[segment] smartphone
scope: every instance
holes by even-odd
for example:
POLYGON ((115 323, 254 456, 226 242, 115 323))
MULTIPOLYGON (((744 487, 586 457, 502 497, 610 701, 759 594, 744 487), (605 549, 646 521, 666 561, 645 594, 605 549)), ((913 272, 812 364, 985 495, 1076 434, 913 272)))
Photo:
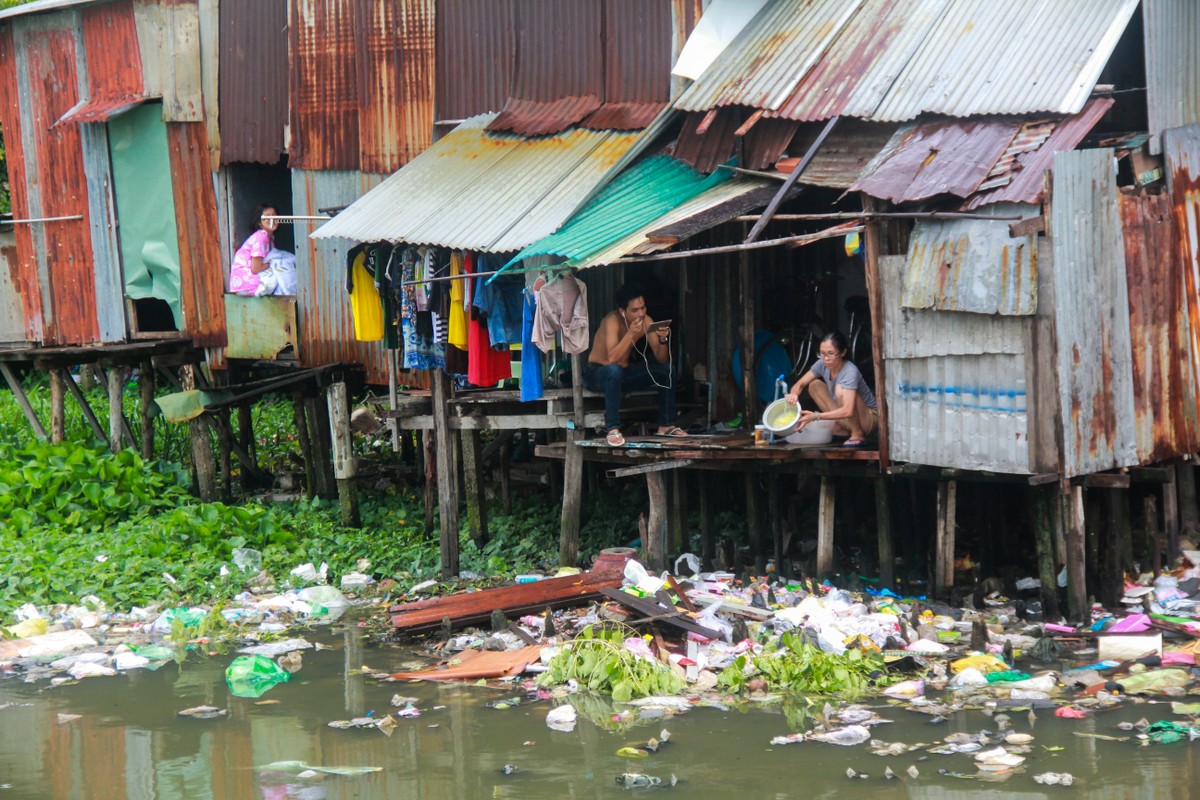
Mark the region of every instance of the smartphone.
POLYGON ((662 320, 656 321, 649 326, 648 332, 653 332, 670 327, 672 320, 662 320))

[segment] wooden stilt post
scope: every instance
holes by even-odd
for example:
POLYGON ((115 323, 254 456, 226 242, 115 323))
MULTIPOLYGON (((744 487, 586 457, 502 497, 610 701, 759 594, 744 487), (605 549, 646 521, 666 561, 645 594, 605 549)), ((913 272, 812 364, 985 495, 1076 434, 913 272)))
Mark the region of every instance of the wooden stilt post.
POLYGON ((1143 497, 1144 541, 1144 560, 1142 561, 1143 569, 1151 569, 1157 579, 1162 569, 1160 535, 1160 530, 1158 516, 1158 499, 1156 494, 1150 493, 1143 497))
POLYGON ((956 529, 957 481, 952 480, 939 482, 937 493, 937 506, 938 510, 936 548, 935 590, 939 591, 950 589, 954 584, 954 562, 956 529))
POLYGON ((221 496, 225 502, 231 502, 233 490, 232 465, 233 433, 231 426, 231 415, 228 408, 222 408, 212 413, 216 422, 218 437, 218 450, 220 466, 219 472, 220 478, 220 490, 221 496))
POLYGON ((561 566, 575 566, 578 560, 580 521, 581 516, 583 473, 583 452, 577 443, 583 438, 585 422, 582 379, 584 368, 582 354, 571 354, 572 376, 572 424, 566 432, 566 448, 564 464, 562 503, 560 525, 560 542, 559 561, 561 566))
POLYGON ((742 357, 741 362, 742 369, 741 384, 744 395, 744 413, 743 428, 753 430, 758 418, 758 402, 754 364, 756 351, 755 332, 755 286, 749 252, 742 251, 739 255, 739 291, 742 304, 741 313, 742 317, 741 338, 742 357))
POLYGON ((434 435, 436 441, 437 483, 440 525, 441 578, 445 581, 459 572, 459 506, 457 474, 453 450, 455 442, 449 427, 448 415, 451 389, 447 375, 440 370, 431 370, 432 400, 434 435))
MULTIPOLYGON (((200 498, 206 502, 214 502, 217 498, 216 471, 208 425, 202 416, 188 422, 195 479, 200 498)), ((197 366, 190 364, 181 367, 182 384, 185 390, 194 390, 197 385, 196 372, 197 366)), ((110 406, 113 392, 110 387, 110 406)), ((118 398, 118 413, 120 407, 118 398)))
POLYGON ((784 518, 782 506, 781 476, 777 474, 768 474, 767 517, 772 536, 772 557, 774 561, 777 575, 785 576, 787 566, 783 550, 783 530, 784 518))
POLYGON ((140 397, 141 452, 143 458, 149 461, 154 458, 155 438, 154 421, 150 414, 151 407, 154 401, 156 386, 156 372, 151 361, 147 360, 141 362, 138 379, 139 383, 140 397))
POLYGON ((1068 580, 1068 607, 1070 620, 1077 623, 1087 621, 1090 615, 1086 582, 1085 521, 1084 499, 1082 486, 1070 487, 1068 494, 1064 497, 1068 580))
POLYGON ((107 372, 107 383, 109 406, 109 446, 113 453, 119 452, 123 447, 122 425, 123 417, 123 400, 125 380, 124 369, 118 366, 111 366, 107 372))
POLYGON ((1104 490, 1107 509, 1107 541, 1104 547, 1103 572, 1099 595, 1100 602, 1108 608, 1116 607, 1124 592, 1124 573, 1132 559, 1132 544, 1127 489, 1116 488, 1104 490))
POLYGON ((889 478, 885 474, 873 480, 874 485, 877 528, 879 570, 881 587, 895 590, 895 560, 893 548, 889 478))
POLYGON ((99 421, 76 382, 68 377, 64 382, 66 388, 75 400, 97 440, 106 440, 105 432, 99 421))
POLYGON ((341 520, 344 525, 355 528, 362 527, 356 483, 357 465, 353 452, 348 391, 345 383, 339 381, 330 385, 326 391, 327 406, 330 422, 333 470, 337 488, 341 520))
POLYGON ((752 472, 744 472, 745 509, 747 541, 751 548, 756 575, 765 572, 767 547, 767 532, 761 527, 760 500, 756 477, 752 472))
POLYGON ((1171 465, 1167 467, 1169 475, 1169 482, 1163 485, 1162 510, 1164 531, 1167 539, 1166 558, 1166 568, 1172 568, 1179 553, 1180 522, 1177 465, 1171 465))
POLYGON ((702 543, 701 550, 702 568, 712 570, 716 554, 715 526, 710 494, 710 479, 705 471, 697 471, 698 490, 697 494, 702 543))
POLYGON ((670 493, 669 534, 667 546, 668 555, 677 555, 689 550, 687 530, 687 505, 685 473, 679 469, 671 471, 670 493))
POLYGON ((421 457, 425 481, 424 485, 425 529, 426 535, 431 535, 434 529, 435 513, 437 506, 437 458, 434 432, 431 430, 421 431, 421 457))
POLYGON ((1051 485, 1029 487, 1029 491, 1034 495, 1033 502, 1037 557, 1038 558, 1041 601, 1045 620, 1054 620, 1060 616, 1057 587, 1057 575, 1055 537, 1055 527, 1056 515, 1054 511, 1058 501, 1056 487, 1051 485))
POLYGON ((820 482, 818 516, 817 577, 821 578, 833 572, 834 566, 834 521, 836 509, 836 496, 834 479, 827 475, 821 475, 820 482))
POLYGON ((1200 508, 1197 504, 1197 491, 1194 461, 1181 461, 1175 465, 1175 479, 1180 535, 1193 540, 1200 532, 1200 508))
POLYGON ((292 394, 294 424, 297 432, 297 437, 304 470, 304 485, 306 497, 311 500, 315 496, 317 491, 315 470, 306 412, 306 403, 301 393, 297 391, 292 394))
POLYGON ((20 383, 6 362, 0 362, 0 371, 31 426, 36 437, 43 442, 48 438, 45 429, 33 409, 20 383))
POLYGON ((649 505, 646 536, 643 546, 650 571, 659 572, 665 569, 667 560, 665 535, 666 531, 667 501, 665 483, 662 471, 646 473, 649 505))
MULTIPOLYGON (((388 370, 389 409, 394 412, 398 406, 398 353, 396 349, 387 349, 385 353, 388 370)), ((387 423, 391 433, 393 452, 401 452, 401 441, 399 420, 389 416, 387 423)))
POLYGON ((336 484, 332 472, 332 459, 328 410, 325 402, 317 395, 305 397, 306 415, 309 430, 310 448, 312 453, 316 492, 322 499, 333 499, 336 495, 336 484))
POLYGON ((507 516, 511 516, 513 512, 512 507, 511 476, 512 434, 508 431, 501 431, 503 439, 498 452, 499 463, 500 487, 503 513, 507 516))
POLYGON ((50 441, 56 444, 61 443, 65 437, 65 395, 64 370, 60 368, 53 368, 49 370, 50 384, 51 419, 50 441))
POLYGON ((484 497, 484 484, 482 472, 480 434, 477 430, 460 431, 465 487, 466 510, 469 534, 480 548, 489 540, 487 510, 484 497))

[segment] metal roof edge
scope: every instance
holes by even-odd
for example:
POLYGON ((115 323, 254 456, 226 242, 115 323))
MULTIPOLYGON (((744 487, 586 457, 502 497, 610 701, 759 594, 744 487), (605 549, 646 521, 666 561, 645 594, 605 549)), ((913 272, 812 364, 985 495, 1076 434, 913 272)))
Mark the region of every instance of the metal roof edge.
POLYGON ((106 0, 37 0, 33 2, 0 11, 0 21, 39 13, 59 10, 75 6, 97 4, 106 0))

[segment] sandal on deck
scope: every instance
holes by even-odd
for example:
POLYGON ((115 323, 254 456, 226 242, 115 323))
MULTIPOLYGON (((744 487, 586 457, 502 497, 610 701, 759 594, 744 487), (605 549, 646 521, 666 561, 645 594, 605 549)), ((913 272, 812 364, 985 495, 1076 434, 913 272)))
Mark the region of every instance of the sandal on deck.
POLYGON ((613 428, 608 431, 606 438, 607 444, 612 447, 620 447, 625 445, 625 439, 619 428, 613 428))
POLYGON ((845 448, 861 448, 865 446, 865 441, 861 438, 848 438, 840 445, 845 448))
POLYGON ((658 433, 655 435, 675 438, 676 437, 687 437, 689 434, 681 428, 677 426, 671 426, 665 431, 663 431, 658 433))

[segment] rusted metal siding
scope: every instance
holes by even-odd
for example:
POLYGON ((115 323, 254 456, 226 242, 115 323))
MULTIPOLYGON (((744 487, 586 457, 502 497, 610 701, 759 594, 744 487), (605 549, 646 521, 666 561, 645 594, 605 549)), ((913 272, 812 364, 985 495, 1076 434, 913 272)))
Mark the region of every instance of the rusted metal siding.
POLYGON ((800 126, 799 122, 782 119, 760 119, 742 138, 744 163, 738 165, 753 170, 767 170, 772 169, 783 153, 787 151, 800 126))
POLYGON ((547 4, 538 0, 514 0, 514 15, 516 31, 516 55, 511 100, 489 126, 491 131, 510 131, 524 135, 540 135, 556 133, 581 122, 604 103, 604 39, 599 3, 561 2, 547 4))
POLYGON ((1137 456, 1140 463, 1160 461, 1198 450, 1198 406, 1189 400, 1196 395, 1188 328, 1184 267, 1170 194, 1152 195, 1124 195, 1120 197, 1129 299, 1137 456))
POLYGON ((132 0, 143 69, 143 82, 149 95, 162 97, 164 122, 202 121, 204 113, 202 91, 199 10, 195 0, 132 0))
POLYGON ((735 133, 742 123, 742 110, 737 108, 722 108, 717 110, 708 127, 702 133, 697 129, 705 119, 705 114, 691 113, 686 115, 675 146, 674 156, 701 172, 710 173, 720 165, 730 160, 734 155, 737 141, 735 133))
POLYGON ((432 144, 434 113, 433 103, 435 28, 435 0, 393 0, 389 2, 361 0, 359 8, 360 21, 357 27, 363 40, 360 48, 358 86, 360 97, 359 125, 361 171, 369 173, 392 173, 432 144))
POLYGON ((436 0, 436 119, 446 121, 458 121, 484 113, 498 113, 504 106, 512 82, 515 39, 513 0, 436 0))
MULTIPOLYGON (((119 107, 139 102, 144 94, 141 59, 138 48, 137 31, 132 4, 129 0, 120 1, 82 8, 80 14, 83 40, 87 62, 86 79, 87 105, 100 109, 119 107)), ((73 115, 76 121, 85 122, 94 121, 78 111, 73 115)))
MULTIPOLYGON (((18 218, 29 218, 29 193, 26 174, 24 138, 30 132, 23 130, 18 75, 25 71, 18 68, 18 53, 15 47, 12 27, 0 27, 0 128, 3 132, 13 213, 18 218)), ((33 342, 40 341, 42 333, 42 304, 31 225, 16 225, 14 230, 15 250, 7 259, 11 284, 19 297, 26 340, 33 342)))
POLYGON ((672 61, 671 6, 667 0, 605 0, 603 13, 604 79, 604 104, 583 122, 586 126, 599 129, 639 129, 647 126, 669 100, 670 72, 672 61))
MULTIPOLYGON (((846 189, 851 186, 889 143, 896 131, 896 126, 889 123, 874 123, 853 119, 840 120, 799 179, 800 183, 846 189)), ((824 123, 808 123, 803 125, 787 149, 791 157, 798 160, 804 154, 823 128, 824 123)), ((764 120, 764 122, 783 122, 780 120, 764 120)), ((786 166, 782 166, 783 171, 788 171, 786 166)))
POLYGON ((219 122, 221 134, 221 163, 242 162, 276 164, 285 150, 284 133, 288 120, 288 61, 287 0, 255 0, 255 2, 223 2, 219 4, 220 25, 219 42, 219 122))
POLYGON ((24 40, 28 66, 28 87, 34 168, 25 178, 38 181, 37 205, 31 203, 30 212, 40 216, 82 216, 82 219, 40 224, 41 232, 34 235, 43 286, 48 289, 51 311, 44 320, 43 340, 46 344, 69 345, 93 343, 100 340, 95 305, 94 264, 89 230, 87 194, 79 129, 70 125, 53 127, 55 122, 78 101, 77 54, 74 30, 27 30, 24 40))
MULTIPOLYGON (((1009 234, 1009 221, 967 220, 918 221, 911 232, 903 294, 900 300, 903 307, 1007 315, 1032 315, 1037 309, 1037 258, 1036 235, 1013 238, 1009 234)), ((1032 207, 1007 207, 1000 209, 1010 215, 1032 216, 1038 210, 1032 207)))
POLYGON ((945 194, 967 197, 977 189, 1012 141, 1020 126, 1018 122, 995 120, 971 121, 939 121, 921 123, 908 132, 887 158, 870 173, 861 178, 852 188, 895 203, 913 202, 945 194))
POLYGON ((1023 337, 1029 323, 1028 319, 945 311, 902 309, 899 300, 905 289, 906 257, 885 255, 879 259, 884 311, 889 441, 893 460, 947 467, 1021 474, 1031 472, 1029 440, 1031 423, 1023 337))
POLYGON ((11 227, 0 224, 0 345, 19 345, 24 343, 26 339, 23 305, 17 282, 19 275, 19 263, 15 235, 11 227))
MULTIPOLYGON (((385 352, 381 341, 361 342, 356 340, 349 297, 345 289, 346 255, 352 244, 342 239, 314 239, 309 237, 310 226, 299 222, 295 229, 298 284, 297 299, 301 365, 307 367, 336 363, 361 364, 366 371, 368 382, 387 383, 385 352)), ((292 170, 293 207, 297 215, 318 215, 319 209, 347 205, 379 183, 381 176, 371 176, 349 171, 312 171, 292 170)))
POLYGON ((1054 162, 1054 190, 1051 218, 1054 258, 1053 274, 1059 386, 1063 433, 1063 471, 1068 477, 1137 464, 1135 416, 1128 292, 1121 218, 1118 207, 1116 165, 1112 148, 1057 153, 1054 162))
POLYGON ((352 170, 359 166, 359 94, 357 85, 356 38, 354 31, 356 0, 294 0, 289 28, 290 52, 291 143, 289 153, 289 165, 295 169, 352 170))
POLYGON ((198 347, 212 347, 226 344, 226 337, 223 296, 224 282, 219 239, 212 233, 218 229, 218 218, 212 176, 208 168, 206 130, 203 123, 168 123, 166 127, 172 176, 176 226, 179 237, 180 271, 180 290, 186 331, 198 347))
POLYGON ((982 189, 963 204, 963 210, 972 210, 991 203, 1009 202, 1020 203, 1041 203, 1044 190, 1044 173, 1052 167, 1054 153, 1075 149, 1115 103, 1112 98, 1097 98, 1090 101, 1079 114, 1066 120, 1050 121, 1035 121, 1024 124, 1007 151, 982 184, 982 189), (1048 124, 1053 125, 1053 132, 1034 147, 1022 136, 1028 129, 1048 124))
POLYGON ((1142 0, 1147 96, 1151 153, 1161 153, 1161 134, 1168 129, 1200 123, 1200 10, 1200 4, 1192 0, 1142 0))
POLYGON ((1200 406, 1200 124, 1167 130, 1162 136, 1168 182, 1180 244, 1179 249, 1183 272, 1187 319, 1187 340, 1190 347, 1190 362, 1196 394, 1184 401, 1200 406))

